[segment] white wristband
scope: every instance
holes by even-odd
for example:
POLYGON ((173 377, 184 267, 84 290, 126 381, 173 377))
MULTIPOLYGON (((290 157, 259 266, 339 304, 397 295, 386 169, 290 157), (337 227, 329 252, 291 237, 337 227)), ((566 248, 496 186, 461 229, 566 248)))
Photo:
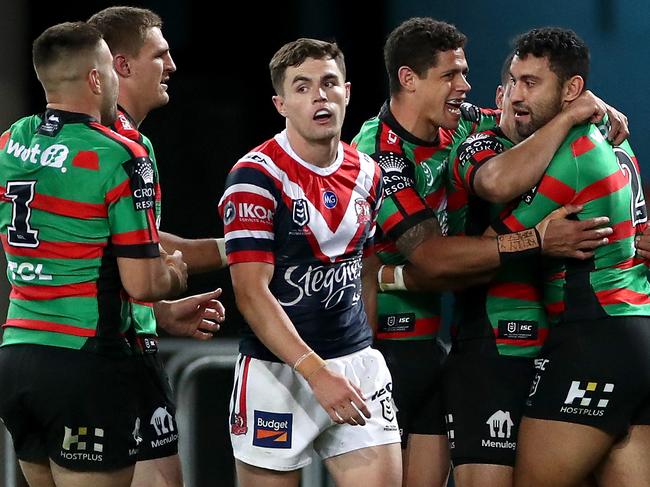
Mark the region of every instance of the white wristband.
POLYGON ((227 267, 227 259, 225 245, 225 238, 217 238, 215 239, 218 250, 220 256, 221 264, 221 268, 223 268, 227 267))
POLYGON ((382 281, 382 275, 385 265, 382 265, 378 272, 378 286, 381 291, 407 291, 404 280, 403 275, 403 271, 404 265, 399 265, 394 267, 393 276, 393 283, 387 283, 382 281))

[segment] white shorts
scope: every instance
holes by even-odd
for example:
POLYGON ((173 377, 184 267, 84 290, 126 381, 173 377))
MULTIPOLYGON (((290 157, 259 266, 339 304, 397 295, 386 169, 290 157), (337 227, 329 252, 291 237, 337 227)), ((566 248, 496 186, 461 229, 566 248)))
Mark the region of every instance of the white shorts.
POLYGON ((367 447, 401 442, 392 397, 392 379, 383 357, 380 352, 369 347, 349 355, 327 360, 327 368, 345 376, 362 390, 372 417, 362 426, 355 426, 333 422, 314 396, 308 383, 287 364, 260 360, 240 354, 235 371, 235 382, 230 404, 230 435, 235 458, 247 464, 272 470, 287 471, 300 469, 311 462, 312 449, 323 459, 367 447))

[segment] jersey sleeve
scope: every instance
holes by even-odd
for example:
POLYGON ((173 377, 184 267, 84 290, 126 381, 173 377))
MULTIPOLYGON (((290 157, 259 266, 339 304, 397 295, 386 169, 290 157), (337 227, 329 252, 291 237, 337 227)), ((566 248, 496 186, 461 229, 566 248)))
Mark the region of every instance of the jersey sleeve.
POLYGON ((109 189, 106 194, 105 199, 108 209, 108 220, 114 253, 117 257, 142 258, 159 257, 159 238, 156 225, 155 204, 154 170, 151 160, 147 157, 134 157, 124 163, 114 171, 108 183, 109 189))
POLYGON ((452 175, 457 185, 461 186, 471 194, 475 194, 474 185, 474 178, 477 170, 480 166, 505 150, 504 146, 497 136, 491 133, 482 132, 471 135, 460 144, 451 155, 452 165, 452 175))
POLYGON ((515 232, 534 227, 554 210, 573 201, 577 193, 578 183, 578 163, 577 158, 574 154, 570 145, 565 144, 556 152, 539 184, 523 197, 520 203, 511 213, 500 222, 493 224, 493 228, 499 233, 515 232))
POLYGON ((274 231, 274 217, 277 207, 277 191, 271 175, 260 162, 242 159, 233 168, 227 178, 225 192, 219 204, 219 213, 224 223, 225 240, 227 260, 229 265, 246 262, 259 262, 275 264, 274 245, 275 236, 274 231))
POLYGON ((384 235, 394 241, 398 240, 406 231, 424 221, 436 217, 435 213, 418 193, 416 188, 415 169, 412 162, 401 154, 394 152, 378 152, 373 157, 381 169, 383 186, 383 201, 378 213, 377 222, 384 235))

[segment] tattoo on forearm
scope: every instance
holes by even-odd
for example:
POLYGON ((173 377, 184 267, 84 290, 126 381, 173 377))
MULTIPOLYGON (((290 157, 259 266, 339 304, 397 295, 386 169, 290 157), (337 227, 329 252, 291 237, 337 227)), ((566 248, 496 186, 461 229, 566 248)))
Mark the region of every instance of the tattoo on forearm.
POLYGON ((420 244, 432 235, 442 235, 438 221, 434 218, 430 218, 416 225, 408 230, 396 240, 396 245, 399 251, 404 257, 408 257, 420 244))

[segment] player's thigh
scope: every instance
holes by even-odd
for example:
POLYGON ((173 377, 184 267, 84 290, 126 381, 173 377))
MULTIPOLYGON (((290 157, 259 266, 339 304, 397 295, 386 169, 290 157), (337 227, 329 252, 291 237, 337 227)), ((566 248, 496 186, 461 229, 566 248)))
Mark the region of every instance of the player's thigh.
POLYGON ((520 425, 514 479, 514 487, 567 487, 577 485, 586 479, 606 455, 614 441, 612 436, 597 428, 585 425, 551 420, 543 420, 524 417, 520 425))
POLYGON ((49 461, 39 462, 30 462, 21 460, 19 463, 24 476, 30 486, 31 487, 55 487, 54 480, 52 476, 52 472, 50 466, 49 461))
POLYGON ((520 422, 533 373, 533 359, 495 355, 491 357, 478 352, 455 353, 451 352, 444 370, 444 399, 446 410, 445 416, 452 464, 456 467, 468 464, 514 466, 517 435, 520 422))
POLYGON ((400 487, 402 480, 401 449, 399 442, 390 444, 364 448, 328 458, 323 462, 338 487, 400 487))
POLYGON ((183 482, 180 459, 177 453, 168 457, 139 461, 136 464, 131 487, 149 487, 153 486, 160 487, 183 487, 183 482))
POLYGON ((403 487, 444 487, 447 483, 450 466, 448 443, 446 435, 430 435, 410 434, 408 440, 407 447, 403 451, 403 487))
POLYGON ((70 470, 60 466, 51 461, 50 466, 56 487, 129 487, 133 476, 134 466, 130 466, 125 468, 103 472, 82 472, 70 470))
POLYGON ((301 473, 300 470, 286 471, 271 470, 254 466, 236 459, 236 468, 238 483, 239 487, 298 487, 301 473))
POLYGON ((456 487, 512 487, 514 470, 512 466, 489 464, 464 464, 454 468, 453 472, 454 482, 456 487))
POLYGON ((402 447, 406 448, 409 436, 413 434, 422 435, 446 435, 443 413, 441 377, 442 373, 442 365, 446 356, 446 351, 437 341, 433 340, 400 341, 396 340, 381 340, 376 343, 378 349, 384 356, 392 377, 392 390, 393 400, 397 408, 397 416, 402 442, 402 447))
MULTIPOLYGON (((144 353, 133 358, 139 374, 138 400, 139 416, 141 420, 139 431, 141 439, 137 458, 138 462, 169 458, 178 454, 178 429, 176 419, 176 408, 173 398, 170 384, 157 353, 144 353)), ((180 466, 175 475, 180 477, 180 466)), ((160 464, 170 464, 169 460, 160 464)))
POLYGON ((628 435, 613 446, 605 459, 596 471, 599 487, 631 487, 645 485, 650 485, 650 425, 635 425, 630 428, 628 435))

